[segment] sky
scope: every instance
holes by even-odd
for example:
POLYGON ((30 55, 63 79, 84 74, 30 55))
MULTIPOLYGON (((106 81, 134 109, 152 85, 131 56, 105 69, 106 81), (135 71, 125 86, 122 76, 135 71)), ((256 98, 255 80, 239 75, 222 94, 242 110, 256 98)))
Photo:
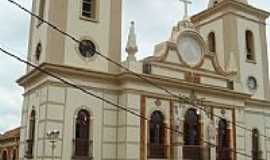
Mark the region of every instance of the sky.
MULTIPOLYGON (((126 53, 124 52, 130 21, 135 21, 136 25, 137 41, 139 49, 137 56, 140 59, 152 55, 153 51, 154 45, 166 40, 168 40, 172 27, 183 18, 183 4, 178 1, 180 0, 123 0, 123 20, 122 24, 123 28, 122 39, 122 54, 123 60, 126 56, 126 53)), ((23 97, 22 98, 23 89, 16 84, 16 80, 24 74, 25 70, 25 65, 0 53, 0 134, 7 130, 20 126, 20 119, 23 97)), ((22 57, 26 57, 29 31, 30 16, 5 0, 1 0, 0 5, 0 46, 13 52, 22 57)), ((192 0, 193 4, 189 8, 190 15, 197 13, 207 8, 208 0, 192 0)), ((270 1, 266 0, 249 0, 249 4, 250 4, 259 8, 270 11, 270 1)), ((32 0, 15 0, 30 10, 31 6, 32 0)), ((268 36, 269 37, 270 26, 267 26, 268 36)), ((270 46, 268 41, 268 48, 270 46)), ((268 25, 270 22, 268 19, 268 25)))

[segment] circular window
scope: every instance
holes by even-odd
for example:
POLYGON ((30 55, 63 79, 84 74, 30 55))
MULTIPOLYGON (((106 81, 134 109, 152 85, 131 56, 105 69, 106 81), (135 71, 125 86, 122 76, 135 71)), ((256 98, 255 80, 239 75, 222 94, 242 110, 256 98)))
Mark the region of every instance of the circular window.
POLYGON ((88 58, 94 56, 96 52, 96 47, 94 43, 92 41, 88 40, 82 40, 79 45, 79 50, 81 55, 84 57, 88 58))
POLYGON ((40 59, 41 54, 42 50, 42 46, 41 43, 38 43, 38 44, 36 48, 35 54, 35 58, 38 62, 40 59))
POLYGON ((257 81, 255 77, 251 76, 249 78, 248 76, 247 85, 248 89, 252 91, 256 91, 257 89, 257 81))

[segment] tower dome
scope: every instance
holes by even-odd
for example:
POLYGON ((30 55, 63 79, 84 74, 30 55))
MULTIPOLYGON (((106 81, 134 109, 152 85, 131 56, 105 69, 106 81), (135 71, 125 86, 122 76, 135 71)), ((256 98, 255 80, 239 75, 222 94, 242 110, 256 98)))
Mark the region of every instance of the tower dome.
MULTIPOLYGON (((208 8, 214 7, 215 5, 223 1, 226 1, 224 0, 209 0, 208 8)), ((231 1, 236 1, 246 4, 248 4, 248 1, 246 0, 233 0, 231 1)))

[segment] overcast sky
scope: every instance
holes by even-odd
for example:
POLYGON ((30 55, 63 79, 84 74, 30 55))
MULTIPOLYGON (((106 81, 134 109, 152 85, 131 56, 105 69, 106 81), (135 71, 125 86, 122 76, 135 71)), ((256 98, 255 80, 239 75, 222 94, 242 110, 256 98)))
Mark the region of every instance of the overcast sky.
MULTIPOLYGON (((152 55, 154 45, 162 41, 167 40, 170 35, 171 29, 182 17, 183 13, 183 5, 177 0, 124 0, 123 13, 123 50, 126 43, 128 29, 130 21, 136 21, 136 29, 138 40, 139 52, 137 56, 141 58, 152 55)), ((20 122, 20 115, 22 104, 22 95, 23 91, 21 87, 18 87, 15 81, 24 74, 25 65, 18 62, 0 53, 0 73, 1 77, 0 86, 0 133, 12 128, 19 126, 20 122)), ((0 46, 10 50, 23 57, 26 57, 28 38, 29 22, 30 16, 9 3, 7 0, 1 0, 0 5, 0 46)), ((206 8, 207 8, 208 0, 193 0, 193 4, 190 8, 190 13, 194 14, 201 11, 206 8)), ((250 4, 259 8, 270 11, 270 2, 267 0, 249 0, 250 4)), ((16 0, 27 8, 31 8, 32 0, 16 0)), ((270 27, 268 25, 267 30, 269 31, 270 27)), ((123 57, 125 57, 125 53, 123 51, 123 57)))

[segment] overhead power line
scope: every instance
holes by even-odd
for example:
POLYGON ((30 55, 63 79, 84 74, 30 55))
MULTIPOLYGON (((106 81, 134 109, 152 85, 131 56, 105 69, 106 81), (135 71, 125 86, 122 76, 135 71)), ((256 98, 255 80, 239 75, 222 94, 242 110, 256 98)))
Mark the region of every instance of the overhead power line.
MULTIPOLYGON (((111 63, 119 67, 132 74, 146 82, 154 87, 164 91, 164 92, 177 99, 177 101, 182 102, 189 104, 198 109, 206 113, 208 113, 208 110, 204 108, 203 107, 203 106, 208 107, 208 106, 203 104, 203 100, 198 100, 202 102, 200 105, 202 106, 197 105, 192 99, 186 96, 182 95, 180 96, 173 93, 166 88, 157 84, 146 78, 144 76, 133 71, 128 68, 120 63, 117 62, 99 52, 92 48, 92 52, 93 51, 100 56, 111 63)), ((69 38, 79 44, 80 44, 81 41, 70 34, 64 31, 60 28, 39 16, 32 12, 13 0, 8 0, 8 1, 21 9, 29 14, 33 17, 37 18, 39 21, 46 24, 52 28, 57 31, 61 34, 69 38)), ((234 126, 250 132, 251 132, 251 134, 253 129, 248 128, 238 124, 235 122, 228 120, 226 121, 234 126)), ((212 113, 213 116, 220 119, 224 119, 225 118, 214 113, 212 113)), ((265 138, 270 139, 270 137, 266 136, 267 135, 260 134, 260 136, 265 138)))
MULTIPOLYGON (((134 116, 138 117, 144 120, 149 122, 147 123, 152 123, 149 119, 145 117, 145 116, 138 113, 129 109, 128 110, 128 106, 123 106, 97 95, 71 82, 62 77, 61 77, 54 73, 41 68, 41 67, 34 64, 6 50, 1 47, 0 46, 0 51, 6 55, 15 59, 20 62, 30 66, 42 73, 49 76, 54 78, 65 84, 82 92, 85 94, 89 95, 106 103, 116 108, 124 111, 133 115, 134 116)), ((176 129, 171 128, 166 126, 166 122, 165 124, 163 121, 164 129, 171 131, 169 132, 174 132, 181 135, 184 135, 184 133, 176 129)), ((242 152, 239 152, 235 149, 230 149, 230 152, 243 156, 250 158, 253 158, 253 156, 242 152)), ((210 146, 214 147, 218 147, 218 145, 212 143, 200 137, 200 140, 204 143, 210 146)))

